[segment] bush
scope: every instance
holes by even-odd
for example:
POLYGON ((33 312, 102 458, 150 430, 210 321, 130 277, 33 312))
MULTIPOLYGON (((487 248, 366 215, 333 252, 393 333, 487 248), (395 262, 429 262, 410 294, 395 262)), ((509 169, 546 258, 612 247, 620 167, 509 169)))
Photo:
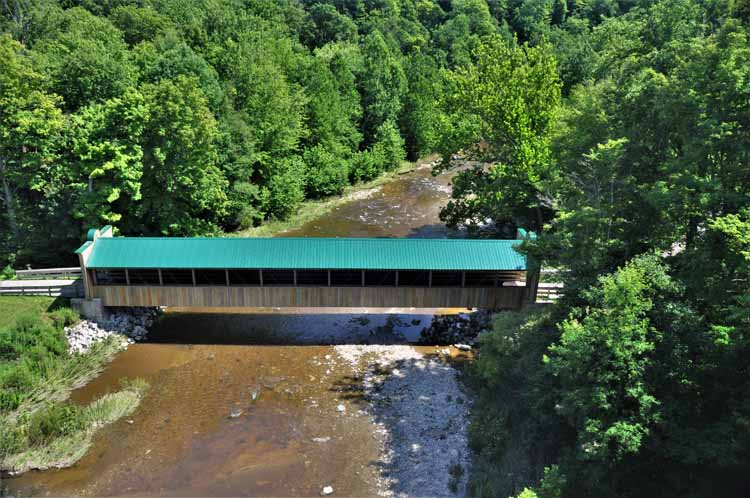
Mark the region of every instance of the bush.
POLYGON ((348 181, 349 169, 348 163, 343 159, 330 152, 323 145, 318 145, 305 151, 304 158, 307 170, 306 181, 306 190, 308 197, 317 198, 341 194, 348 181))
POLYGON ((10 264, 6 266, 5 266, 0 274, 0 280, 12 280, 16 279, 16 275, 15 271, 11 265, 10 264))
POLYGON ((58 308, 50 313, 49 316, 57 330, 62 330, 66 327, 74 325, 80 321, 80 316, 78 312, 71 308, 58 308))
POLYGON ((350 173, 350 178, 352 183, 371 180, 380 175, 384 170, 385 159, 381 150, 368 150, 359 152, 354 156, 350 173))
POLYGON ((20 404, 22 400, 29 392, 37 382, 36 376, 31 371, 26 364, 6 363, 0 367, 0 411, 5 412, 15 410, 20 404))
POLYGON ((82 430, 86 427, 86 421, 84 409, 72 404, 52 404, 34 413, 31 417, 28 429, 28 441, 31 446, 40 446, 46 444, 59 437, 67 436, 76 432, 82 430))
POLYGON ((29 350, 34 346, 38 346, 42 347, 50 354, 56 356, 64 355, 67 351, 67 342, 65 337, 61 330, 58 330, 51 326, 50 323, 40 316, 31 314, 24 314, 17 318, 15 326, 6 333, 0 333, 0 359, 9 346, 14 349, 15 358, 29 350), (4 344, 4 340, 8 340, 10 344, 4 344))
POLYGON ((379 152, 379 156, 382 160, 382 168, 385 170, 392 170, 398 168, 405 157, 404 142, 396 125, 391 121, 387 121, 378 128, 376 135, 376 140, 372 150, 379 152))
POLYGON ((274 165, 269 183, 268 214, 279 219, 286 219, 296 212, 304 198, 304 189, 305 177, 304 164, 300 158, 295 156, 281 160, 274 165))
MULTIPOLYGON (((18 317, 14 326, 0 331, 0 413, 15 410, 34 388, 44 383, 50 372, 59 366, 61 360, 67 356, 67 342, 61 329, 57 329, 39 315, 26 314, 18 317)), ((56 320, 65 324, 78 317, 69 309, 56 311, 56 320)))
POLYGON ((17 425, 5 424, 2 431, 0 431, 0 456, 13 454, 19 452, 26 446, 27 442, 26 436, 23 428, 17 425))
POLYGON ((259 208, 263 203, 263 191, 256 185, 249 182, 238 182, 232 188, 229 194, 229 209, 228 224, 244 229, 259 225, 263 218, 263 213, 259 208))

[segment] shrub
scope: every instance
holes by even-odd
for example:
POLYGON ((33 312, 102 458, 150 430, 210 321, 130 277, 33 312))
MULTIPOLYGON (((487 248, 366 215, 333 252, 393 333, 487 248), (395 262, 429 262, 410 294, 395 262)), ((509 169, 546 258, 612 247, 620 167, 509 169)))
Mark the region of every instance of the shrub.
POLYGON ((22 450, 26 446, 27 440, 23 427, 1 421, 3 429, 0 433, 0 456, 13 454, 22 450))
POLYGON ((264 214, 259 208, 263 203, 263 192, 258 185, 248 182, 238 182, 232 188, 229 194, 229 210, 228 223, 243 229, 249 228, 258 225, 262 221, 264 214))
POLYGON ((382 150, 367 150, 359 152, 354 156, 350 173, 350 178, 353 183, 361 181, 366 181, 374 179, 384 171, 385 160, 382 150))
POLYGON ((341 194, 348 181, 349 169, 348 163, 343 159, 330 152, 323 145, 318 145, 305 151, 304 158, 307 167, 306 184, 306 190, 308 197, 317 198, 341 194))
POLYGON ((396 125, 391 121, 387 121, 378 128, 376 135, 376 140, 373 146, 373 150, 378 152, 382 160, 382 168, 385 170, 392 170, 398 168, 405 157, 404 142, 396 125))
POLYGON ((8 359, 5 355, 10 348, 13 352, 11 357, 17 357, 29 350, 34 346, 40 346, 52 355, 59 356, 67 353, 67 342, 62 331, 55 328, 47 321, 40 316, 31 314, 24 314, 17 318, 15 326, 8 331, 0 333, 0 359, 8 359))
POLYGON ((13 280, 17 277, 15 271, 11 265, 10 264, 6 266, 5 266, 0 274, 0 280, 13 280))
POLYGON ((50 313, 49 316, 57 330, 62 330, 66 327, 74 325, 80 321, 80 316, 78 312, 71 308, 58 308, 50 313))
POLYGON ((48 443, 56 438, 66 436, 82 430, 86 427, 86 421, 84 409, 75 405, 66 403, 67 404, 52 404, 34 413, 31 417, 28 428, 28 440, 30 445, 35 446, 40 446, 48 443))
POLYGON ((5 363, 0 369, 0 411, 5 412, 15 410, 19 405, 25 395, 32 389, 36 382, 36 377, 26 364, 5 363))
POLYGON ((286 219, 297 211, 300 204, 304 199, 304 187, 305 179, 304 164, 299 157, 291 157, 279 161, 273 168, 272 175, 269 184, 268 214, 279 219, 286 219))

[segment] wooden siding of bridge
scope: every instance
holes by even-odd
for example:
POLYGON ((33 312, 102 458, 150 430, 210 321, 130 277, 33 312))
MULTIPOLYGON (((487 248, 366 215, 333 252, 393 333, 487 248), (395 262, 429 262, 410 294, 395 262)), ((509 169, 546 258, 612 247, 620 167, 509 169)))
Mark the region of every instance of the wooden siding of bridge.
POLYGON ((104 306, 165 306, 188 307, 410 307, 425 308, 448 307, 472 307, 496 309, 516 309, 522 307, 526 287, 472 288, 432 287, 284 287, 174 286, 92 286, 92 297, 100 298, 104 306))

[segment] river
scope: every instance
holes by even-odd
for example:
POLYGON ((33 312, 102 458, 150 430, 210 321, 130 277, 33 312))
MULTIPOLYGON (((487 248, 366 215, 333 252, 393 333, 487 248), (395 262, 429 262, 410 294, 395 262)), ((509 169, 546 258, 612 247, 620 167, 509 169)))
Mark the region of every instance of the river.
MULTIPOLYGON (((436 347, 397 345, 413 342, 435 313, 454 313, 458 310, 291 310, 169 310, 155 327, 146 343, 135 344, 116 358, 95 381, 71 394, 73 402, 86 403, 116 388, 121 377, 144 377, 152 387, 134 414, 99 431, 89 452, 72 468, 27 473, 4 481, 5 490, 14 495, 71 496, 319 496, 323 486, 332 486, 335 496, 410 495, 399 461, 398 449, 391 451, 390 466, 383 463, 393 416, 376 413, 367 407, 362 385, 376 381, 365 367, 367 355, 404 355, 397 368, 385 361, 382 368, 393 368, 401 382, 390 387, 408 393, 405 377, 429 375, 433 391, 414 395, 431 413, 418 414, 420 424, 440 423, 429 418, 448 407, 441 386, 454 380, 453 368, 435 360, 436 347), (373 344, 374 350, 358 349, 358 344, 373 344)), ((439 208, 449 199, 449 175, 433 177, 424 166, 404 174, 374 190, 356 196, 324 216, 279 236, 444 237, 450 234, 438 219, 439 208)), ((417 463, 413 454, 411 466, 435 466, 429 454, 417 463)), ((424 443, 401 441, 412 450, 424 443)), ((412 412, 403 395, 396 398, 412 412)), ((428 448, 424 451, 449 451, 445 448, 428 448)))

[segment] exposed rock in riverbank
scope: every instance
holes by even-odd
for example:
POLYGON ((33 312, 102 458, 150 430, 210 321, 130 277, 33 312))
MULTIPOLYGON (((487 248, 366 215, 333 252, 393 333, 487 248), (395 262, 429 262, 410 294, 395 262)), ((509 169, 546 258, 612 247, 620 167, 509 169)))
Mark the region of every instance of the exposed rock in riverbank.
POLYGON ((429 326, 422 331, 419 343, 433 345, 444 345, 459 344, 471 346, 475 345, 478 335, 491 328, 492 313, 486 310, 478 310, 468 313, 461 313, 457 315, 436 315, 429 326))
POLYGON ((153 324, 155 319, 162 311, 158 308, 123 308, 112 312, 107 320, 101 323, 89 320, 82 320, 75 325, 64 328, 69 344, 69 350, 73 353, 83 353, 88 352, 92 345, 109 337, 116 336, 122 339, 123 348, 135 342, 145 340, 148 334, 148 330, 153 324))
POLYGON ((459 371, 440 359, 425 356, 410 346, 403 345, 383 346, 347 345, 335 346, 335 350, 363 379, 364 398, 368 403, 366 410, 375 423, 381 456, 378 463, 381 469, 380 496, 402 498, 428 496, 462 496, 465 492, 470 462, 467 435, 470 403, 459 380, 459 371))

